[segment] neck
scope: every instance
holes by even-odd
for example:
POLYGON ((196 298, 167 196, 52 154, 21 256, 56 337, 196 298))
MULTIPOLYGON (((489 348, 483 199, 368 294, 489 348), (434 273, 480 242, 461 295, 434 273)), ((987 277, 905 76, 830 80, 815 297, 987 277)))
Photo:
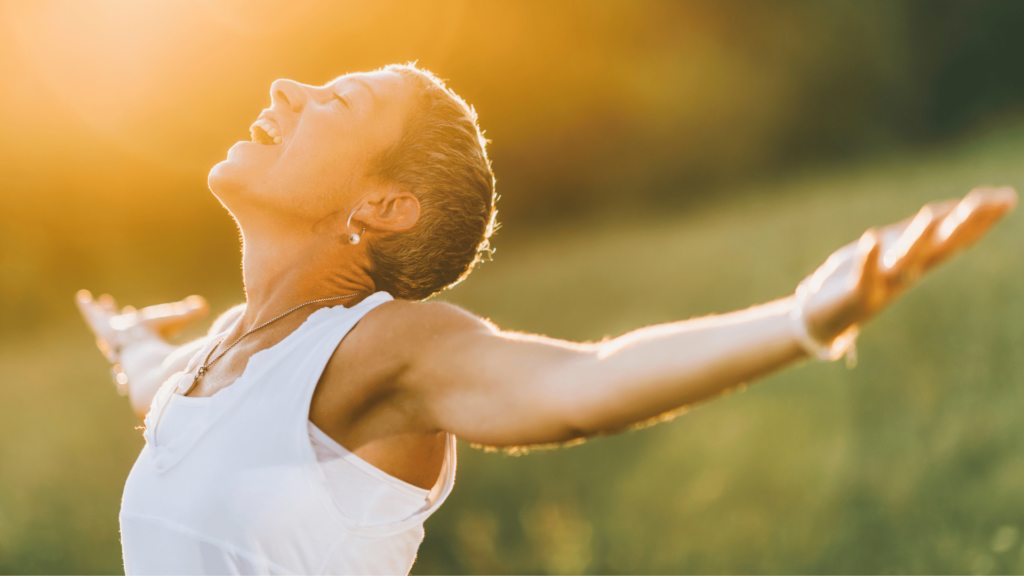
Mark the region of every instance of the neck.
MULTIPOLYGON (((364 246, 354 246, 329 236, 301 230, 268 230, 240 225, 243 245, 242 267, 247 306, 239 327, 247 329, 266 321, 296 306, 315 300, 353 294, 358 294, 351 298, 324 302, 323 306, 345 305, 350 306, 374 292, 374 283, 367 272, 369 265, 364 246)), ((309 314, 319 306, 309 306, 309 314)))

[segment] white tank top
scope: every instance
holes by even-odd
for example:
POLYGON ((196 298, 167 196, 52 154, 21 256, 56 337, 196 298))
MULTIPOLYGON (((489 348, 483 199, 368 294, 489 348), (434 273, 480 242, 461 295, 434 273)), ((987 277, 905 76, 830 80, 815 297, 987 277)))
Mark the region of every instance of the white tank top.
POLYGON ((310 401, 319 377, 340 341, 365 314, 392 297, 380 291, 349 309, 340 306, 316 310, 299 328, 276 345, 252 355, 241 377, 209 398, 189 398, 173 394, 174 377, 161 387, 146 418, 145 445, 126 482, 120 515, 122 543, 126 574, 407 574, 423 536, 423 521, 441 505, 453 487, 456 465, 454 436, 449 435, 442 471, 433 489, 426 491, 396 479, 352 454, 308 421, 310 401))

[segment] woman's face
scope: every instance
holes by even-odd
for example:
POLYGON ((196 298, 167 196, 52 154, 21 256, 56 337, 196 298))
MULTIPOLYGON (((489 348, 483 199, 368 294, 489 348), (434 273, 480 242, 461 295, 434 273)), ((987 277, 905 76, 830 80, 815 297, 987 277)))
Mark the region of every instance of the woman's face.
POLYGON ((323 86, 315 87, 281 79, 271 85, 272 106, 262 112, 251 128, 252 140, 237 142, 228 152, 227 158, 212 169, 209 176, 209 187, 236 217, 252 212, 315 222, 330 214, 350 208, 360 198, 368 183, 366 174, 376 156, 399 138, 412 103, 412 89, 403 76, 395 72, 380 71, 345 75, 323 86))

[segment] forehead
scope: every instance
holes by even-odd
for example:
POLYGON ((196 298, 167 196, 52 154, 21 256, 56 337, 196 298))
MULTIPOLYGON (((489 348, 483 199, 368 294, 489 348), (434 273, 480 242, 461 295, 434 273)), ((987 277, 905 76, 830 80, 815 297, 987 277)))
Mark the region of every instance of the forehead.
POLYGON ((343 75, 326 84, 337 89, 362 86, 370 91, 372 96, 377 99, 386 101, 396 99, 400 100, 408 96, 412 87, 405 77, 395 71, 383 71, 352 73, 343 75))

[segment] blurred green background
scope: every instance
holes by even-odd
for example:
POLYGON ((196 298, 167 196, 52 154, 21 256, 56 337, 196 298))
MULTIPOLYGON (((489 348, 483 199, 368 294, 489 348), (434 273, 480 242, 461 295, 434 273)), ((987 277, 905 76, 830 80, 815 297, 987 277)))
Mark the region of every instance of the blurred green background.
MULTIPOLYGON (((269 102, 269 83, 280 76, 318 84, 344 73, 412 59, 435 71, 476 106, 487 134, 501 197, 496 257, 443 297, 510 329, 592 340, 647 324, 736 309, 785 295, 828 254, 869 226, 903 218, 931 199, 958 196, 981 184, 1024 186, 1024 3, 1015 1, 501 2, 133 1, 0 2, 0 168, 0 573, 113 573, 121 570, 116 514, 124 480, 142 444, 137 420, 106 378, 106 367, 72 305, 74 291, 84 287, 141 306, 203 293, 218 311, 242 300, 236 230, 205 187, 205 175, 269 102)), ((458 487, 428 524, 416 573, 1003 573, 1024 571, 1024 429, 1019 425, 1024 371, 1024 228, 1014 214, 973 252, 950 263, 864 330, 856 370, 837 365, 806 365, 691 411, 669 424, 519 458, 461 447, 458 487)))

